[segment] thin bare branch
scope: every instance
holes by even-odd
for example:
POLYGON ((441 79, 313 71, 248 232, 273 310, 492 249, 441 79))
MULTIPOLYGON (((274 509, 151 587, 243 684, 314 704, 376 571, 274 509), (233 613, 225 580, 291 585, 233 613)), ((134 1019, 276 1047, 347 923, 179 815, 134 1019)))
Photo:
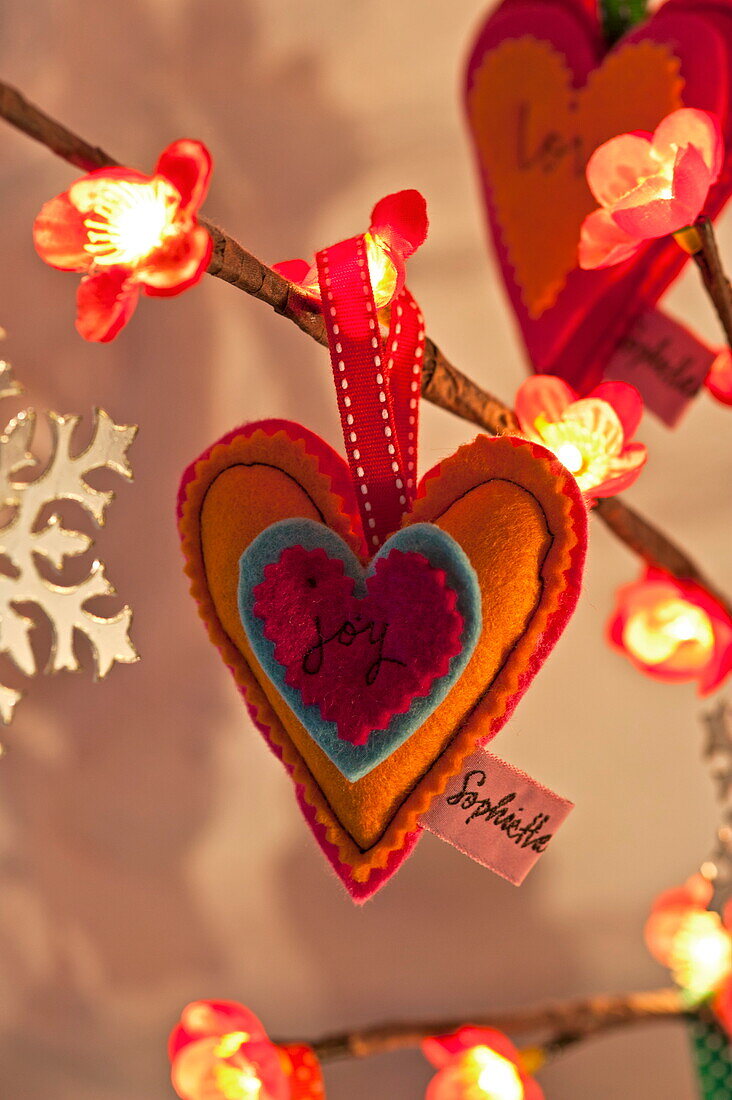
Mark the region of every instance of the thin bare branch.
POLYGON ((683 248, 690 253, 700 273, 704 286, 716 312, 729 346, 732 347, 732 288, 723 267, 712 223, 708 217, 702 216, 690 227, 677 234, 677 239, 683 248))
POLYGON ((500 1013, 478 1014, 466 1017, 387 1023, 325 1036, 310 1043, 321 1061, 368 1057, 400 1050, 418 1048, 426 1038, 453 1032, 465 1025, 495 1028, 517 1039, 530 1037, 533 1042, 563 1046, 612 1030, 649 1022, 661 1022, 673 1019, 689 1019, 678 990, 666 988, 658 990, 634 992, 620 995, 597 995, 587 998, 552 1003, 500 1013))

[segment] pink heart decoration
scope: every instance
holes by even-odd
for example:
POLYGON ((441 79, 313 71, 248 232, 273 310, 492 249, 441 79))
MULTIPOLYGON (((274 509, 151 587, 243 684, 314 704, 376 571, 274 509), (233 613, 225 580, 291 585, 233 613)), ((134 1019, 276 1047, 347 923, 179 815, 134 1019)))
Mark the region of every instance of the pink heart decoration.
MULTIPOLYGON (((687 257, 670 237, 650 244, 635 258, 616 267, 594 272, 571 268, 552 304, 529 309, 506 240, 505 198, 502 220, 496 199, 495 157, 506 159, 506 142, 499 136, 500 148, 491 149, 492 130, 477 122, 473 90, 490 55, 508 42, 533 40, 546 45, 569 71, 568 112, 581 110, 581 100, 606 67, 619 61, 623 50, 644 43, 664 47, 678 63, 677 73, 682 79, 680 97, 683 105, 713 111, 721 120, 727 150, 723 170, 708 199, 705 212, 714 217, 728 199, 732 185, 732 64, 732 0, 669 0, 654 15, 607 51, 596 8, 590 0, 505 0, 482 24, 469 59, 466 77, 466 98, 493 243, 533 370, 561 376, 582 394, 598 384, 611 354, 642 313, 652 308, 680 271, 687 257)), ((557 166, 571 161, 579 175, 592 151, 580 130, 551 133, 551 120, 535 123, 545 106, 538 96, 523 104, 520 99, 523 80, 519 72, 499 99, 509 104, 518 159, 542 155, 548 183, 557 166), (522 117, 530 133, 519 133, 522 117)), ((561 201, 549 186, 537 189, 536 204, 530 203, 532 224, 538 227, 528 244, 539 261, 557 220, 564 216, 561 201)), ((637 88, 622 85, 617 92, 631 116, 637 106, 639 122, 623 125, 623 130, 654 128, 643 122, 646 96, 637 88)))
POLYGON ((434 568, 422 554, 394 550, 376 561, 375 570, 366 580, 367 595, 354 595, 355 580, 346 574, 342 560, 329 557, 324 550, 293 546, 284 550, 278 560, 264 567, 264 579, 253 591, 255 615, 263 620, 263 634, 275 644, 274 656, 286 669, 286 682, 299 691, 304 704, 317 706, 323 719, 336 723, 339 737, 355 745, 365 745, 371 733, 386 729, 394 715, 405 713, 415 697, 427 695, 435 679, 448 674, 451 659, 461 651, 462 620, 455 591, 447 586, 445 572, 434 568))

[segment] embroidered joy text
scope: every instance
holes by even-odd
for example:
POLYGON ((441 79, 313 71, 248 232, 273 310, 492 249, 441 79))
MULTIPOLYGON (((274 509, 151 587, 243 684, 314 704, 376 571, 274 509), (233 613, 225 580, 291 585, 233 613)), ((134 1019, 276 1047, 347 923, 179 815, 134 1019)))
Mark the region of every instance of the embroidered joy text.
POLYGON ((371 686, 375 683, 382 665, 388 663, 406 667, 406 662, 385 656, 383 652, 388 627, 387 623, 378 623, 372 620, 362 622, 358 614, 353 621, 346 619, 338 629, 330 635, 324 636, 320 618, 315 615, 314 622, 318 640, 305 653, 302 662, 303 672, 309 675, 317 675, 323 667, 325 650, 327 646, 337 645, 350 647, 356 639, 365 637, 367 642, 366 659, 369 663, 364 676, 366 685, 371 686))

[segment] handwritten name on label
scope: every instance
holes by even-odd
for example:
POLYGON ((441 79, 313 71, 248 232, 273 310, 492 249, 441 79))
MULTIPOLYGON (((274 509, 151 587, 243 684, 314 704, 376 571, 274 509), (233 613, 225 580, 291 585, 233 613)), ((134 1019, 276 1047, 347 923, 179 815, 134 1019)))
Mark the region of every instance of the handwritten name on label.
POLYGON ((620 380, 634 385, 640 392, 646 405, 669 427, 674 427, 691 400, 699 391, 717 353, 708 347, 690 331, 657 308, 641 314, 634 325, 620 342, 607 365, 604 374, 605 379, 620 380))
POLYGON ((479 749, 464 762, 461 770, 450 781, 444 792, 436 798, 420 820, 421 825, 489 869, 516 885, 520 884, 552 840, 557 830, 573 809, 573 805, 527 775, 484 749, 479 749))

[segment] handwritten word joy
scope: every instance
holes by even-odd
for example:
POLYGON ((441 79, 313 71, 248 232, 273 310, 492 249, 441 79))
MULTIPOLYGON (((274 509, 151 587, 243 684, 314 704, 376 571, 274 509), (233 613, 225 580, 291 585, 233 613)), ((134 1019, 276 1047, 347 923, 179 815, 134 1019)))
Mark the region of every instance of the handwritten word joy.
POLYGON ((464 820, 466 825, 481 819, 499 829, 520 848, 528 848, 537 853, 543 853, 552 838, 552 833, 540 834, 551 818, 548 814, 538 813, 527 824, 519 815, 524 812, 522 807, 517 807, 517 812, 513 811, 512 803, 516 801, 516 792, 510 793, 493 802, 489 797, 480 797, 479 789, 485 785, 487 776, 484 770, 472 770, 464 775, 462 789, 445 799, 447 803, 473 812, 464 820), (471 781, 477 789, 470 789, 471 781))
POLYGON ((405 662, 385 656, 383 652, 389 624, 372 621, 371 619, 361 624, 359 615, 354 620, 346 619, 332 635, 324 636, 320 619, 317 615, 314 620, 317 636, 317 642, 307 650, 302 660, 302 670, 309 675, 316 675, 322 671, 327 646, 351 647, 357 638, 365 638, 367 645, 367 659, 369 663, 365 672, 365 681, 367 686, 373 686, 383 665, 389 663, 405 667, 405 662))

